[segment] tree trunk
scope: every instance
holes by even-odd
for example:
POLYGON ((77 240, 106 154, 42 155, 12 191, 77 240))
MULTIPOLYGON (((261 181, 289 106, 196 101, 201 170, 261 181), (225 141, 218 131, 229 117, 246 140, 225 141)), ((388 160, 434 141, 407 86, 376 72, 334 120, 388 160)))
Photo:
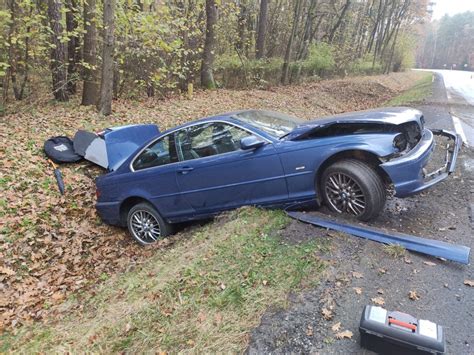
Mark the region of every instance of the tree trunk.
POLYGON ((332 28, 330 33, 328 37, 328 42, 331 43, 332 43, 336 34, 336 33, 340 26, 350 6, 351 2, 351 0, 346 0, 346 2, 336 23, 334 27, 332 28))
POLYGON ((398 25, 396 30, 391 49, 390 57, 388 62, 384 71, 387 74, 389 74, 391 70, 396 43, 400 27, 400 25, 398 25))
POLYGON ((297 56, 297 60, 301 60, 306 59, 307 55, 308 55, 308 51, 312 38, 313 27, 316 16, 315 11, 316 13, 316 8, 319 0, 310 0, 310 2, 308 10, 304 27, 303 36, 298 52, 297 56))
POLYGON ((215 0, 206 0, 206 33, 203 53, 201 71, 201 86, 207 89, 215 89, 215 82, 213 77, 213 73, 214 53, 216 41, 215 34, 215 27, 217 20, 217 8, 215 0))
POLYGON ((115 23, 114 19, 115 5, 115 0, 104 0, 104 6, 103 23, 104 27, 103 36, 102 74, 101 79, 100 95, 98 107, 99 113, 103 115, 110 115, 112 110, 113 84, 114 60, 114 27, 115 23))
POLYGON ((97 103, 98 89, 97 76, 97 40, 96 17, 96 0, 88 0, 84 2, 84 12, 83 14, 85 30, 83 48, 83 60, 85 64, 83 70, 83 82, 82 105, 96 105, 97 103))
POLYGON ((268 8, 268 0, 261 0, 260 5, 259 19, 258 26, 258 32, 256 44, 256 59, 260 59, 265 56, 264 51, 266 31, 267 20, 268 8))
POLYGON ((289 75, 289 67, 291 56, 292 49, 294 38, 296 34, 296 30, 298 26, 300 14, 301 7, 301 0, 296 0, 294 8, 294 16, 293 20, 292 29, 288 41, 285 53, 284 62, 282 68, 282 73, 281 82, 284 86, 288 83, 289 75))
POLYGON ((246 39, 246 33, 247 11, 248 13, 246 1, 240 1, 239 9, 239 14, 237 18, 237 27, 238 39, 236 43, 236 48, 240 53, 244 50, 246 39))
MULTIPOLYGON (((377 16, 373 26, 373 28, 369 37, 369 41, 366 50, 367 53, 371 52, 374 43, 381 18, 382 4, 382 0, 379 0, 379 3, 377 12, 377 16)), ((376 0, 373 0, 373 2, 372 6, 374 5, 376 0)))
POLYGON ((79 37, 76 31, 78 26, 77 19, 77 7, 76 0, 67 0, 66 3, 68 10, 66 13, 66 23, 67 31, 69 36, 68 47, 68 91, 71 95, 76 93, 76 84, 78 80, 77 68, 77 64, 80 59, 79 54, 80 46, 79 41, 79 37))
POLYGON ((48 0, 48 14, 50 25, 52 31, 51 44, 54 46, 51 50, 51 62, 50 64, 52 76, 53 90, 53 94, 56 100, 61 101, 68 101, 69 97, 67 87, 67 66, 66 62, 67 54, 67 47, 59 40, 63 33, 63 27, 61 23, 61 0, 48 0))

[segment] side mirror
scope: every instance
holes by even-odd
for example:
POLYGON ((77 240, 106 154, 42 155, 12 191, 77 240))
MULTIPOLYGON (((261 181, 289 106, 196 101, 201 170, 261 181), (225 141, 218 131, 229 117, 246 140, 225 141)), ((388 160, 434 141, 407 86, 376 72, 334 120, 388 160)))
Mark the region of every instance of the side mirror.
POLYGON ((241 139, 240 143, 242 151, 243 150, 247 150, 256 149, 264 145, 266 142, 262 139, 256 136, 252 135, 241 139))

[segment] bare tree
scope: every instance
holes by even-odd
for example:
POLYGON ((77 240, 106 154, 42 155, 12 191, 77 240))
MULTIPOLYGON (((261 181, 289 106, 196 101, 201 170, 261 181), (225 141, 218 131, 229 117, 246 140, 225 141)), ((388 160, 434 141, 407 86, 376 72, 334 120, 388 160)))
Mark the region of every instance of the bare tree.
POLYGON ((64 43, 60 40, 63 33, 63 28, 61 20, 61 9, 62 5, 60 0, 48 0, 48 16, 52 33, 51 40, 52 45, 51 52, 51 60, 50 64, 52 76, 53 90, 53 94, 56 100, 61 101, 67 101, 69 100, 67 85, 67 66, 66 62, 67 54, 67 48, 64 43))
POLYGON ((86 0, 84 3, 83 17, 85 30, 83 48, 83 59, 84 63, 83 76, 84 81, 83 82, 82 105, 96 105, 98 92, 97 73, 97 32, 95 18, 96 20, 96 0, 86 0))
POLYGON ((113 86, 114 58, 114 29, 115 23, 114 19, 115 7, 115 0, 104 0, 104 6, 103 23, 104 27, 103 36, 102 74, 101 79, 100 96, 98 105, 98 109, 101 114, 106 115, 110 115, 112 110, 113 86))
POLYGON ((66 26, 69 37, 68 46, 68 91, 71 95, 76 93, 76 85, 78 77, 77 72, 77 64, 80 59, 80 44, 79 37, 77 31, 78 24, 76 18, 78 9, 77 5, 76 0, 67 0, 66 3, 67 10, 66 15, 66 26))
POLYGON ((339 15, 336 23, 331 30, 328 36, 328 43, 332 43, 337 32, 342 23, 349 8, 351 4, 351 0, 346 0, 345 4, 343 6, 340 14, 339 15))
POLYGON ((215 30, 215 26, 217 22, 217 8, 215 0, 206 0, 206 31, 204 47, 202 60, 201 73, 201 84, 204 88, 211 89, 215 88, 215 82, 213 77, 213 73, 214 53, 216 43, 215 30))
POLYGON ((296 35, 297 30, 299 23, 299 19, 301 14, 302 4, 302 0, 295 0, 292 29, 288 40, 283 64, 282 69, 281 84, 287 84, 289 79, 289 65, 290 63, 293 44, 294 39, 296 35))
POLYGON ((264 51, 266 32, 267 19, 268 9, 268 0, 261 0, 260 5, 259 17, 258 24, 258 30, 256 44, 256 49, 255 53, 258 60, 264 57, 264 51))

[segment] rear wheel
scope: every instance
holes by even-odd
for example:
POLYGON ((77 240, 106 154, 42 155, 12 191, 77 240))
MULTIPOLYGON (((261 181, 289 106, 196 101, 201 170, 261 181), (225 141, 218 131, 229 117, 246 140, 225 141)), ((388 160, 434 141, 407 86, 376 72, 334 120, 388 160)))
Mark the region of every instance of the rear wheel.
POLYGON ((128 213, 127 220, 127 225, 130 233, 137 242, 143 245, 152 244, 170 234, 172 231, 171 225, 165 221, 163 219, 156 210, 149 203, 139 203, 131 208, 128 213))
POLYGON ((320 189, 325 203, 329 209, 337 213, 353 215, 360 220, 366 221, 376 217, 383 209, 386 199, 386 192, 384 184, 381 178, 374 169, 362 162, 357 160, 341 160, 331 165, 323 172, 320 189))

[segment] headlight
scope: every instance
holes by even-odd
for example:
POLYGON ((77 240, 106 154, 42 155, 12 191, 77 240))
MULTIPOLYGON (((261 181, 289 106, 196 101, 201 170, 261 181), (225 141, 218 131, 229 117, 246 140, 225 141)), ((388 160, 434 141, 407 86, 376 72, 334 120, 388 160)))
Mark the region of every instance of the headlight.
POLYGON ((399 134, 395 137, 393 142, 393 146, 398 149, 399 153, 400 152, 404 151, 407 147, 407 140, 404 134, 400 133, 402 134, 399 134))

